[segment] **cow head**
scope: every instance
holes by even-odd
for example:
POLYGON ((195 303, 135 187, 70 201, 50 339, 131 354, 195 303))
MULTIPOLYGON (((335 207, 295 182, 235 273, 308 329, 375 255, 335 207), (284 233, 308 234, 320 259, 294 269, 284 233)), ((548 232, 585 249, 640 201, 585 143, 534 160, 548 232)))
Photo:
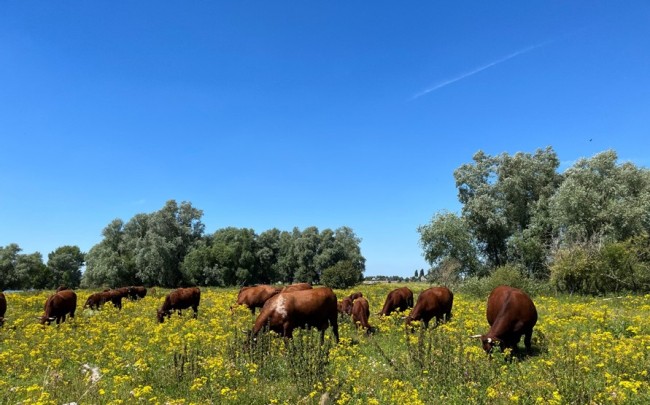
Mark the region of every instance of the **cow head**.
POLYGON ((161 309, 160 309, 158 310, 157 311, 157 319, 159 323, 163 323, 165 315, 167 315, 167 312, 161 309))
POLYGON ((48 326, 52 321, 56 320, 56 317, 49 317, 46 315, 42 315, 44 316, 38 317, 35 318, 39 319, 40 323, 43 325, 47 322, 48 326))
POLYGON ((485 335, 474 335, 470 337, 472 338, 476 338, 481 340, 483 348, 487 354, 491 353, 494 347, 494 346, 498 346, 502 343, 499 340, 485 335))

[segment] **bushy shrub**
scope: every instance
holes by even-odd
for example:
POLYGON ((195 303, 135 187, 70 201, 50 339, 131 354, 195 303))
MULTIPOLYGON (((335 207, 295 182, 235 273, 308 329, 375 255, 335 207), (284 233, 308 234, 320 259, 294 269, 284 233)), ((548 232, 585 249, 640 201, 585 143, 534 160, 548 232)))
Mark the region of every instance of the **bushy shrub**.
POLYGON ((324 270, 321 276, 321 283, 326 286, 336 289, 343 289, 351 287, 359 283, 362 278, 362 273, 351 261, 340 261, 333 266, 324 270))
POLYGON ((458 287, 458 291, 475 297, 487 297, 492 290, 501 285, 506 285, 524 290, 530 295, 552 295, 555 291, 553 286, 547 282, 531 279, 524 275, 519 266, 508 264, 497 268, 487 277, 471 277, 464 280, 458 287))

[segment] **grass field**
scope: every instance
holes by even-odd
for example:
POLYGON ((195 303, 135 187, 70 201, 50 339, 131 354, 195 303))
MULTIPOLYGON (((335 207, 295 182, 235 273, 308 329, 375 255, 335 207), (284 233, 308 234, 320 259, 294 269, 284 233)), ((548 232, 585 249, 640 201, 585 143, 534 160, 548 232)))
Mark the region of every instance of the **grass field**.
MULTIPOLYGON (((322 346, 318 332, 304 331, 285 344, 283 339, 266 334, 253 346, 244 333, 251 328, 254 319, 248 310, 240 307, 232 315, 229 308, 236 301, 237 289, 203 289, 198 320, 188 315, 158 324, 154 315, 166 291, 137 302, 126 301, 121 312, 106 304, 100 312, 80 309, 91 291, 77 291, 79 300, 76 319, 57 326, 41 326, 35 318, 42 314, 44 301, 51 292, 6 294, 8 303, 7 322, 0 332, 0 403, 157 404, 285 404, 350 403, 379 404, 458 403, 650 403, 650 295, 606 299, 585 297, 533 297, 539 313, 531 355, 517 354, 509 358, 498 352, 490 359, 470 335, 488 331, 485 313, 486 300, 455 294, 452 320, 441 326, 411 333, 404 329, 402 315, 377 318, 386 295, 397 283, 355 287, 367 297, 371 306, 370 323, 380 330, 370 338, 358 330, 346 319, 340 320, 341 343, 336 345, 330 329, 322 346)), ((411 284, 416 297, 427 285, 411 284)), ((351 291, 336 291, 339 298, 351 291)))

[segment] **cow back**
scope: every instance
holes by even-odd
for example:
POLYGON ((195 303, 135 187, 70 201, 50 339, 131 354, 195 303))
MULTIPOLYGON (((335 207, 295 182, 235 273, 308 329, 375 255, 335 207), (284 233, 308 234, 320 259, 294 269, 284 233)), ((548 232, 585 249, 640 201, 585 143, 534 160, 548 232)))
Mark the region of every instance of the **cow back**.
POLYGON ((283 288, 281 292, 288 292, 297 291, 308 290, 313 289, 312 285, 308 283, 295 283, 297 284, 292 284, 283 288))
POLYGON ((497 336, 507 333, 517 333, 521 330, 531 329, 536 323, 538 315, 534 304, 532 300, 526 293, 519 289, 507 286, 499 286, 492 291, 488 299, 488 303, 486 316, 491 328, 489 334, 497 336))

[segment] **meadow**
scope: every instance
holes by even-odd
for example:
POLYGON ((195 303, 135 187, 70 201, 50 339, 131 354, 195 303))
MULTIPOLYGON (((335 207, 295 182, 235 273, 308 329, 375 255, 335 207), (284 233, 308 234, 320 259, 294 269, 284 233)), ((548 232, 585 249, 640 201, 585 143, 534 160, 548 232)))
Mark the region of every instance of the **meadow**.
MULTIPOLYGON (((7 322, 0 330, 0 403, 5 404, 319 404, 369 404, 494 403, 551 404, 650 403, 650 295, 603 298, 574 296, 533 296, 540 318, 533 334, 533 352, 526 354, 521 341, 519 353, 495 353, 489 358, 471 335, 488 331, 485 315, 486 297, 477 298, 455 293, 452 319, 443 325, 425 330, 417 325, 415 331, 405 330, 402 314, 377 318, 386 294, 398 284, 380 284, 335 291, 339 298, 360 290, 371 304, 370 322, 379 331, 369 337, 348 319, 340 318, 340 343, 336 345, 330 329, 322 346, 318 331, 300 331, 291 342, 267 333, 253 343, 246 334, 255 319, 247 308, 230 309, 238 290, 203 288, 198 320, 188 314, 158 323, 154 315, 167 291, 162 289, 140 301, 125 301, 121 312, 107 304, 99 312, 80 308, 92 291, 79 290, 77 316, 58 326, 41 326, 35 317, 42 315, 44 299, 52 292, 6 294, 8 303, 7 322)), ((429 286, 422 284, 407 284, 417 294, 429 286)))

